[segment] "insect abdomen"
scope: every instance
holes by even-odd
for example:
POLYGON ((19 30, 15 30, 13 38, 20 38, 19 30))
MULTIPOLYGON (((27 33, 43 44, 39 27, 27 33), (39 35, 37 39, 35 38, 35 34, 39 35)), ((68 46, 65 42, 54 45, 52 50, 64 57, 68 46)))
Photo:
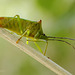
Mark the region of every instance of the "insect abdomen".
MULTIPOLYGON (((19 27, 19 24, 17 18, 11 18, 11 17, 3 17, 3 18, 0 18, 0 24, 4 28, 8 29, 8 30, 12 31, 18 34, 21 35, 21 32, 20 32, 20 27, 19 27)), ((21 30, 23 31, 23 28, 21 30)), ((22 21, 22 20, 21 20, 22 21)), ((21 23, 22 23, 22 22, 21 23)), ((25 27, 24 27, 25 28, 25 27)))

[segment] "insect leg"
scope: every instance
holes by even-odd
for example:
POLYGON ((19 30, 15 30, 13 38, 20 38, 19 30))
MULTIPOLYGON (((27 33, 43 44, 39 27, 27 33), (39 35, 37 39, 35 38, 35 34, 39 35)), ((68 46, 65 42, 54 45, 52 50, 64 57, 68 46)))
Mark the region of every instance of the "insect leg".
POLYGON ((21 34, 23 34, 22 27, 20 20, 20 16, 19 15, 15 15, 14 18, 18 17, 17 18, 17 22, 18 20, 19 27, 21 34))
POLYGON ((34 43, 42 54, 43 54, 43 52, 40 47, 35 41, 34 43))
POLYGON ((17 16, 17 20, 19 24, 20 32, 23 34, 22 28, 20 20, 20 16, 19 15, 15 15, 10 21, 15 19, 17 16))
POLYGON ((26 36, 26 41, 27 39, 26 44, 28 44, 28 38, 26 36))
POLYGON ((44 54, 44 57, 47 51, 48 43, 48 42, 47 40, 46 42, 46 46, 44 54))
POLYGON ((46 41, 46 46, 44 54, 40 47, 36 42, 45 42, 45 40, 26 40, 29 41, 33 41, 34 43, 41 53, 45 55, 47 50, 48 45, 48 41, 46 41))
POLYGON ((16 42, 17 44, 19 42, 22 37, 27 33, 25 31, 21 36, 16 42))
MULTIPOLYGON (((4 26, 9 23, 10 21, 14 20, 15 18, 17 19, 19 26, 19 27, 21 34, 23 34, 23 31, 22 31, 22 26, 20 21, 20 18, 19 15, 16 15, 10 20, 6 24, 4 24, 4 26), (17 18, 16 18, 17 17, 17 18)), ((0 27, 2 27, 2 25, 0 25, 0 27)))
MULTIPOLYGON (((46 43, 45 52, 43 53, 41 49, 37 43, 35 42, 34 42, 37 47, 41 53, 45 56, 47 51, 48 43, 48 42, 47 40, 46 43)), ((46 41, 37 41, 40 42, 44 42, 46 41)))
MULTIPOLYGON (((45 56, 46 52, 47 52, 48 42, 47 40, 46 43, 45 52, 43 54, 43 52, 38 44, 35 42, 34 43, 42 54, 45 56)), ((46 42, 44 41, 36 41, 39 42, 46 42)))
POLYGON ((30 35, 30 30, 26 30, 16 42, 17 44, 19 42, 22 37, 26 34, 28 36, 29 33, 30 35))
POLYGON ((36 42, 42 42, 44 41, 32 40, 26 40, 29 41, 33 41, 36 46, 43 55, 43 52, 40 47, 36 42))

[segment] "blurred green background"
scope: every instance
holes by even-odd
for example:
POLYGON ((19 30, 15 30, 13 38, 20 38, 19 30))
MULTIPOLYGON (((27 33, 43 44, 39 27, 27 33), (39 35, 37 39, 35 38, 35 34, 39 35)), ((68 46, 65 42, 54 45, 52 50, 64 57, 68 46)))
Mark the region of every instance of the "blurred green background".
MULTIPOLYGON (((22 18, 34 21, 39 21, 41 18, 42 22, 42 25, 43 31, 46 35, 51 36, 57 36, 66 37, 75 38, 75 0, 0 0, 0 16, 9 17, 13 17, 17 14, 18 15, 22 18)), ((55 73, 51 71, 47 68, 38 62, 28 55, 21 51, 17 48, 11 44, 7 41, 0 37, 0 75, 56 75, 55 73)), ((61 66, 70 72, 74 75, 75 75, 75 53, 74 49, 70 46, 64 43, 60 42, 49 41, 48 49, 47 52, 46 56, 48 57, 61 66)), ((29 43, 30 46, 36 49, 37 49, 33 43, 29 43)), ((44 51, 44 47, 45 43, 44 44, 42 43, 38 43, 40 47, 41 44, 43 45, 41 47, 44 51)), ((75 42, 73 41, 68 41, 71 43, 74 45, 75 45, 75 42)))

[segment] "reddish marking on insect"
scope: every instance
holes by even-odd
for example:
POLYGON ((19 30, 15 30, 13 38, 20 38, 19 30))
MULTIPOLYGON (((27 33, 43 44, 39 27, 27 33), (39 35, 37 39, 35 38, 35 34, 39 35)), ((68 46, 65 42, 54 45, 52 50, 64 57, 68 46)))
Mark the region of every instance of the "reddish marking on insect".
POLYGON ((4 19, 4 17, 0 17, 0 19, 4 19))
POLYGON ((42 22, 42 20, 39 20, 41 21, 37 22, 41 24, 42 22))

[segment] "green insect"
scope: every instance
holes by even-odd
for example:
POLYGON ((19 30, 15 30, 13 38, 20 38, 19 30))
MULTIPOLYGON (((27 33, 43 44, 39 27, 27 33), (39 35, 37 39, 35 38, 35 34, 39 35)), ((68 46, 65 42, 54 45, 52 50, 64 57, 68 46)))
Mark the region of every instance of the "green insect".
POLYGON ((15 42, 18 43, 22 37, 26 37, 32 39, 30 40, 27 39, 27 43, 28 45, 28 41, 33 41, 38 48, 41 53, 45 55, 47 50, 48 42, 50 40, 55 41, 59 41, 64 42, 70 45, 75 49, 75 47, 71 44, 63 40, 64 39, 75 40, 75 39, 73 39, 65 37, 58 37, 46 36, 43 32, 41 22, 41 20, 38 22, 26 20, 19 17, 19 15, 17 15, 13 17, 0 17, 0 26, 1 28, 5 28, 18 34, 19 36, 20 34, 20 38, 15 42), (46 47, 44 53, 39 46, 38 46, 36 42, 46 42, 46 47))

